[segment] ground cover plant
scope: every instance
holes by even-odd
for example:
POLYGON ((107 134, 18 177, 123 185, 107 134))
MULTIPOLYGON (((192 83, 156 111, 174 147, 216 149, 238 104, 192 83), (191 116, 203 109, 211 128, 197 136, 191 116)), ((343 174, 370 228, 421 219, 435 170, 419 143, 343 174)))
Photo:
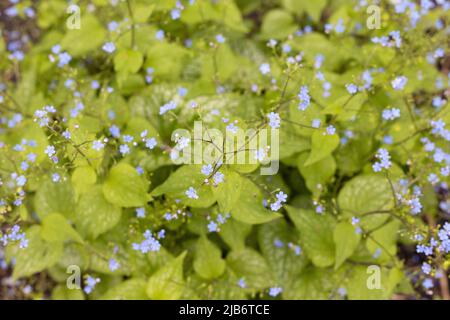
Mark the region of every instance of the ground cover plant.
POLYGON ((450 2, 445 0, 354 1, 350 0, 109 0, 52 1, 8 0, 0 3, 0 299, 449 299, 450 231, 450 89, 450 2))

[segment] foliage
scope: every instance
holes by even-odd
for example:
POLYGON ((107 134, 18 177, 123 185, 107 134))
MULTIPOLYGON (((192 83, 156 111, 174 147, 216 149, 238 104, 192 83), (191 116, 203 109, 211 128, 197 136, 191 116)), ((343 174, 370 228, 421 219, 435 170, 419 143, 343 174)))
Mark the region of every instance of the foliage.
POLYGON ((5 32, 0 43, 0 265, 11 271, 15 283, 26 283, 39 273, 49 276, 48 290, 31 289, 27 298, 80 299, 385 299, 402 296, 447 298, 450 250, 450 180, 450 107, 449 2, 440 1, 379 1, 380 28, 370 28, 367 1, 239 0, 173 0, 79 1, 80 28, 76 28, 77 13, 66 13, 66 0, 38 1, 22 0, 3 10, 5 32), (254 130, 257 138, 265 128, 278 132, 279 154, 272 148, 253 149, 248 136, 239 149, 249 162, 232 163, 211 128, 226 134, 240 130, 254 130), (199 156, 197 145, 214 157, 210 163, 180 163, 184 155, 199 156), (82 288, 75 290, 65 287, 73 265, 81 270, 82 288), (274 175, 260 174, 268 162, 280 165, 274 175), (186 136, 201 120, 200 138, 186 136))

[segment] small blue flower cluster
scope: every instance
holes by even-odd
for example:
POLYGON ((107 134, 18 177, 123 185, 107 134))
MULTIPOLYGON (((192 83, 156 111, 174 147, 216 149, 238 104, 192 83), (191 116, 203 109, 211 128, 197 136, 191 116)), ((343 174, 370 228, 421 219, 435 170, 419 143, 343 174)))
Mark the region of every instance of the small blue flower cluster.
POLYGON ((95 288, 97 284, 101 281, 99 278, 95 278, 89 275, 89 276, 86 277, 85 281, 84 292, 87 294, 91 294, 95 288))
POLYGON ((219 232, 220 230, 220 225, 223 225, 231 216, 229 213, 225 215, 223 215, 219 213, 217 216, 215 221, 208 217, 209 222, 207 226, 208 230, 208 232, 219 232))
POLYGON ((275 195, 276 199, 276 201, 272 202, 270 205, 270 207, 272 211, 276 211, 280 210, 284 202, 285 204, 287 200, 287 194, 283 193, 285 192, 280 191, 275 195))
POLYGON ((382 148, 380 148, 377 153, 376 156, 376 158, 380 161, 375 162, 372 167, 373 167, 374 172, 379 172, 383 169, 388 169, 390 168, 392 164, 390 159, 390 155, 388 151, 386 149, 382 148))
POLYGON ((132 246, 133 250, 140 251, 141 253, 145 253, 159 251, 161 247, 161 243, 157 240, 160 239, 164 238, 165 234, 164 230, 162 230, 154 237, 151 231, 150 230, 146 230, 143 235, 145 239, 140 243, 133 243, 132 246))
POLYGON ((23 249, 28 247, 28 239, 26 239, 26 236, 24 232, 20 232, 20 226, 18 225, 14 225, 9 231, 8 233, 2 234, 4 235, 0 238, 0 242, 3 246, 7 246, 10 242, 19 242, 19 249, 23 249))

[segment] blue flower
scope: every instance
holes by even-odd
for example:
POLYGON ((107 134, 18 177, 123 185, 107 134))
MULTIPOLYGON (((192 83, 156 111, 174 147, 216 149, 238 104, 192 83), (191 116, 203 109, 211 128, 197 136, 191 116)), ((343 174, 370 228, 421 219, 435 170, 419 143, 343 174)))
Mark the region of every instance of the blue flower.
POLYGON ((24 171, 28 170, 29 166, 29 165, 26 161, 22 161, 20 165, 21 170, 24 171))
POLYGON ((120 268, 120 264, 114 259, 112 258, 110 259, 109 260, 109 267, 110 271, 114 272, 115 271, 120 268))
POLYGON ((119 24, 115 21, 112 21, 108 23, 108 30, 112 32, 116 30, 118 28, 119 24))
POLYGON ((275 297, 279 295, 283 290, 281 287, 273 287, 269 289, 269 294, 271 297, 275 297))
POLYGON ((16 182, 19 187, 21 187, 25 185, 27 181, 26 177, 24 175, 20 175, 20 176, 16 178, 16 182))
POLYGON ((262 64, 261 64, 259 69, 262 74, 265 75, 269 73, 270 73, 271 69, 270 70, 270 65, 268 63, 264 63, 262 64))
POLYGON ((57 182, 59 182, 61 177, 60 176, 58 173, 54 173, 52 176, 52 181, 56 183, 57 182))
POLYGON ((281 248, 285 245, 284 244, 280 239, 276 238, 274 240, 274 244, 276 248, 281 248))
POLYGON ((342 287, 339 287, 338 289, 338 293, 341 297, 345 297, 347 295, 347 291, 346 288, 342 287))
POLYGON ((314 128, 319 128, 321 124, 321 120, 319 119, 313 119, 311 126, 314 128))
POLYGON ((236 134, 238 129, 238 125, 237 127, 236 125, 233 121, 233 123, 231 123, 226 126, 226 130, 232 132, 234 134, 236 134))
POLYGON ((99 140, 97 140, 93 141, 93 143, 92 148, 97 151, 99 151, 103 149, 104 147, 105 146, 103 142, 99 140))
POLYGON ((334 135, 336 132, 336 128, 332 125, 328 125, 330 126, 327 126, 326 130, 326 134, 329 135, 334 135))
POLYGON ((161 245, 158 240, 154 238, 150 230, 146 230, 144 233, 144 237, 145 239, 140 243, 133 243, 132 246, 133 250, 140 251, 142 252, 140 253, 145 253, 159 251, 161 247, 161 245))
POLYGON ((123 136, 123 140, 125 143, 129 143, 133 142, 134 138, 133 136, 129 135, 125 135, 123 136))
POLYGON ((213 166, 210 164, 206 164, 208 165, 203 165, 201 171, 202 174, 206 176, 209 176, 213 171, 213 166))
POLYGON ((67 128, 62 134, 63 137, 68 140, 71 139, 71 134, 68 130, 67 128))
POLYGON ((285 43, 284 45, 283 43, 282 50, 284 53, 289 53, 291 50, 291 46, 289 44, 285 43))
POLYGON ((165 34, 163 30, 158 30, 156 33, 156 39, 159 40, 163 40, 165 36, 165 34))
POLYGON ((277 201, 276 201, 270 204, 270 206, 271 210, 276 212, 276 211, 280 210, 282 206, 281 202, 277 201))
POLYGON ((351 83, 350 84, 346 84, 345 86, 348 92, 353 95, 354 93, 355 95, 358 91, 358 87, 355 84, 351 83))
POLYGON ((122 145, 120 145, 119 150, 122 155, 125 155, 130 153, 130 149, 128 145, 124 144, 122 145))
POLYGON ((423 270, 421 271, 428 275, 430 274, 431 270, 431 265, 425 262, 422 265, 421 269, 423 270))
POLYGON ((433 280, 429 278, 427 278, 422 282, 422 286, 427 290, 429 290, 434 287, 433 280))
POLYGON ((392 164, 390 160, 390 156, 388 151, 386 149, 382 148, 380 148, 377 153, 376 156, 377 157, 379 161, 373 164, 373 168, 374 172, 379 172, 383 169, 388 169, 390 168, 392 164))
POLYGON ((369 89, 371 87, 373 79, 371 75, 371 74, 370 70, 365 70, 367 71, 364 71, 361 77, 365 84, 364 83, 364 88, 367 89, 369 89))
POLYGON ((199 198, 197 194, 197 192, 193 187, 189 187, 189 188, 185 193, 188 198, 193 199, 197 199, 199 198))
POLYGON ((281 191, 277 193, 276 196, 277 201, 282 202, 280 203, 285 203, 287 200, 287 194, 286 194, 282 191, 281 191))
POLYGON ((142 208, 138 208, 134 211, 136 212, 136 216, 139 218, 144 218, 145 216, 145 208, 141 207, 142 208))
POLYGON ((178 90, 178 94, 182 97, 186 96, 188 92, 188 89, 187 89, 183 87, 179 87, 178 90))
POLYGON ((56 154, 55 147, 51 145, 49 146, 47 146, 44 152, 49 156, 47 157, 51 157, 56 154))
POLYGON ((36 161, 37 155, 33 153, 29 153, 27 156, 28 161, 29 161, 33 163, 36 161))
POLYGON ((407 203, 410 207, 410 213, 414 215, 418 214, 421 212, 422 208, 422 204, 420 202, 420 198, 419 200, 418 196, 407 201, 407 203))
POLYGON ((108 53, 113 53, 116 49, 115 45, 113 44, 115 43, 110 42, 106 42, 102 47, 103 51, 107 52, 108 53))
POLYGON ((247 286, 245 280, 242 278, 241 277, 238 281, 238 286, 241 288, 246 288, 247 286))
POLYGON ((280 117, 278 113, 270 112, 267 116, 269 119, 269 125, 272 129, 276 129, 280 127, 280 117))
POLYGON ((68 64, 69 64, 72 59, 72 57, 66 52, 64 52, 58 55, 58 67, 62 68, 64 66, 68 64))
POLYGON ((92 293, 95 287, 100 281, 100 279, 98 278, 93 278, 92 276, 88 276, 85 281, 84 293, 88 294, 92 293))
POLYGON ((52 53, 56 55, 60 53, 61 49, 61 45, 59 44, 54 45, 51 49, 52 53))
POLYGON ((302 111, 306 110, 310 103, 310 99, 309 90, 307 86, 302 86, 298 95, 300 102, 298 106, 298 109, 302 111))
POLYGON ((432 103, 433 107, 438 108, 439 108, 445 105, 447 101, 441 97, 439 96, 437 96, 433 98, 432 103))
POLYGON ((150 150, 154 149, 154 148, 157 144, 157 143, 156 139, 152 137, 152 138, 147 139, 145 142, 146 147, 150 149, 150 150))
POLYGON ((165 238, 165 230, 163 229, 161 230, 157 233, 157 237, 158 239, 162 239, 165 238))
POLYGON ((318 54, 317 56, 316 54, 314 66, 316 69, 320 69, 324 60, 324 56, 322 54, 318 54))
POLYGON ((261 149, 255 150, 254 159, 261 162, 262 161, 266 158, 266 152, 264 148, 259 148, 261 149))
POLYGON ((181 15, 181 11, 178 9, 172 9, 171 12, 171 17, 174 21, 175 20, 179 19, 181 15))
POLYGON ((224 43, 226 41, 225 37, 221 34, 218 34, 216 37, 216 41, 220 43, 224 43))
POLYGON ((392 86, 395 90, 403 90, 408 80, 405 76, 401 76, 397 77, 391 82, 392 86))
POLYGON ((224 174, 218 171, 213 175, 213 177, 214 185, 216 186, 224 181, 224 174))
POLYGON ((393 137, 389 135, 385 135, 383 138, 383 143, 390 145, 393 143, 393 137))
POLYGON ((120 136, 120 130, 116 125, 112 125, 109 129, 111 136, 113 136, 115 138, 119 138, 120 136))
POLYGON ((393 120, 400 117, 400 109, 396 108, 391 108, 393 109, 384 109, 382 113, 382 116, 384 120, 393 120))
POLYGON ((166 113, 171 110, 174 110, 177 106, 177 104, 175 102, 171 101, 170 102, 160 107, 160 111, 159 113, 160 115, 164 115, 166 113))
POLYGON ((211 220, 207 226, 209 232, 217 232, 218 230, 218 224, 216 222, 212 221, 211 220))

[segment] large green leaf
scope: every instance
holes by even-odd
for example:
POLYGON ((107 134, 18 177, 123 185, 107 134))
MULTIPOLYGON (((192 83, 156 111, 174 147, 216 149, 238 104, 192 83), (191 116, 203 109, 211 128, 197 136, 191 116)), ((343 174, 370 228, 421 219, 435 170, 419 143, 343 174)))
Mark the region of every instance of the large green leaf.
POLYGON ((263 289, 276 284, 275 280, 266 260, 256 251, 250 248, 246 248, 238 251, 231 251, 227 256, 227 265, 231 268, 238 278, 242 278, 249 289, 263 289))
POLYGON ((84 167, 80 167, 76 168, 72 174, 71 181, 74 187, 74 188, 78 195, 86 191, 91 185, 95 184, 97 178, 95 170, 88 166, 82 166, 84 167))
POLYGON ((66 217, 58 213, 51 213, 53 214, 46 215, 42 221, 41 235, 44 240, 48 241, 52 241, 63 242, 70 239, 78 242, 83 243, 83 239, 81 237, 73 228, 68 222, 66 217))
POLYGON ((137 170, 128 164, 124 163, 120 163, 113 167, 112 167, 106 180, 103 185, 103 193, 105 198, 112 204, 122 207, 139 207, 144 206, 148 199, 147 193, 148 185, 146 181, 138 174, 137 170))
POLYGON ((287 212, 299 231, 302 247, 307 255, 316 266, 321 267, 327 267, 333 265, 335 262, 335 245, 333 239, 333 231, 335 223, 334 219, 327 214, 320 215, 312 210, 301 209, 288 206, 287 208, 287 212))
POLYGON ((56 264, 63 252, 63 246, 62 242, 56 241, 49 242, 41 238, 41 226, 33 226, 26 231, 26 239, 28 239, 28 247, 22 249, 18 248, 14 256, 16 262, 14 267, 13 274, 14 279, 17 279, 21 277, 29 276, 33 274, 44 270, 56 264))
POLYGON ((347 222, 341 222, 336 225, 333 233, 333 237, 335 244, 336 249, 335 258, 335 269, 339 268, 346 259, 351 256, 357 247, 362 236, 355 231, 355 227, 351 224, 347 222))
POLYGON ((245 223, 252 224, 258 224, 267 222, 281 217, 280 213, 276 213, 263 207, 263 195, 261 191, 253 182, 246 178, 244 178, 242 182, 242 190, 245 190, 245 193, 241 192, 239 198, 237 202, 239 205, 234 209, 231 212, 232 217, 237 220, 245 223))
POLYGON ((221 256, 221 252, 219 248, 206 238, 206 236, 201 236, 197 242, 194 261, 193 265, 194 269, 199 276, 203 278, 208 280, 220 277, 224 273, 226 264, 224 260, 221 256))
POLYGON ((115 55, 114 60, 114 68, 116 72, 129 73, 136 73, 141 67, 143 63, 143 56, 141 52, 134 50, 121 50, 115 55))
POLYGON ((151 192, 152 196, 159 196, 164 194, 173 198, 183 201, 186 205, 197 208, 203 208, 211 206, 215 202, 215 198, 209 185, 204 184, 205 177, 201 172, 201 167, 198 165, 184 165, 171 174, 167 180, 161 185, 156 188, 151 192), (186 192, 191 186, 197 191, 198 199, 192 199, 187 197, 186 192))
POLYGON ((297 245, 298 241, 298 235, 293 227, 289 226, 284 220, 280 219, 269 223, 261 225, 258 231, 258 242, 262 253, 266 259, 269 266, 277 282, 277 284, 282 286, 284 293, 291 290, 292 283, 297 278, 304 268, 308 261, 305 255, 302 251, 297 255, 292 245, 297 245))
POLYGON ((275 9, 270 11, 264 16, 261 28, 261 35, 266 39, 274 38, 275 39, 281 39, 286 37, 295 31, 297 27, 294 22, 292 15, 288 12, 283 10, 275 9))
POLYGON ((61 45, 63 49, 68 51, 71 55, 76 56, 81 56, 99 47, 104 41, 106 35, 106 31, 95 16, 91 15, 85 15, 81 17, 81 29, 76 29, 68 30, 64 37, 61 41, 61 45))
POLYGON ((358 176, 347 182, 341 190, 338 196, 338 203, 340 211, 347 217, 358 216, 363 216, 361 219, 361 226, 368 229, 375 228, 386 220, 390 216, 379 212, 392 209, 394 205, 394 200, 391 187, 388 180, 381 175, 375 174, 365 174, 358 176))
POLYGON ((71 219, 75 211, 75 200, 74 191, 70 181, 66 180, 56 183, 47 178, 38 189, 35 196, 34 201, 36 212, 40 218, 42 218, 51 213, 60 213, 71 219))
POLYGON ((291 285, 291 289, 285 292, 283 290, 283 296, 285 299, 306 300, 328 300, 332 295, 342 280, 342 270, 334 271, 327 269, 310 266, 303 271, 297 278, 292 281, 291 285))
POLYGON ((184 289, 183 266, 183 262, 187 252, 184 252, 175 259, 164 266, 153 274, 149 279, 147 283, 147 287, 146 291, 149 298, 153 300, 175 300, 179 298, 182 294, 184 289))
POLYGON ((228 213, 236 206, 241 206, 238 202, 239 198, 241 194, 241 190, 244 178, 242 178, 240 174, 230 169, 226 170, 222 170, 225 177, 224 182, 215 187, 212 188, 215 198, 216 198, 220 208, 223 212, 228 213))
POLYGON ((165 79, 173 80, 178 78, 184 67, 184 63, 189 52, 181 46, 174 43, 167 43, 164 42, 160 43, 156 43, 150 47, 147 53, 147 58, 145 64, 145 68, 153 67, 155 76, 165 79))
POLYGON ((393 220, 382 227, 378 229, 371 233, 369 238, 367 238, 366 243, 367 248, 371 254, 376 254, 376 252, 380 252, 377 261, 391 261, 395 256, 397 252, 397 248, 398 230, 400 226, 400 220, 393 220))
POLYGON ((302 153, 298 158, 297 162, 297 166, 300 172, 304 178, 307 186, 309 190, 315 194, 320 193, 320 191, 324 189, 325 184, 333 177, 336 170, 336 163, 332 155, 326 157, 319 161, 318 161, 311 165, 305 167, 305 162, 308 156, 307 153, 302 153))
POLYGON ((246 238, 249 234, 251 232, 252 226, 248 224, 238 221, 233 218, 231 218, 226 221, 226 223, 220 226, 220 230, 219 234, 227 245, 233 250, 242 250, 245 246, 246 238))
POLYGON ((75 223, 80 232, 88 237, 95 238, 101 234, 111 229, 119 222, 121 215, 121 208, 111 203, 106 200, 101 186, 96 185, 89 188, 89 191, 84 193, 81 195, 77 205, 77 214, 75 218, 75 223))
POLYGON ((371 135, 362 135, 361 137, 355 138, 350 139, 346 144, 340 147, 336 153, 336 160, 339 171, 346 175, 350 176, 359 171, 365 166, 372 153, 373 141, 371 135))
POLYGON ((308 158, 304 164, 304 166, 308 166, 313 164, 327 157, 338 147, 339 143, 339 138, 337 134, 330 135, 320 130, 316 130, 312 135, 311 148, 311 152, 308 158))

